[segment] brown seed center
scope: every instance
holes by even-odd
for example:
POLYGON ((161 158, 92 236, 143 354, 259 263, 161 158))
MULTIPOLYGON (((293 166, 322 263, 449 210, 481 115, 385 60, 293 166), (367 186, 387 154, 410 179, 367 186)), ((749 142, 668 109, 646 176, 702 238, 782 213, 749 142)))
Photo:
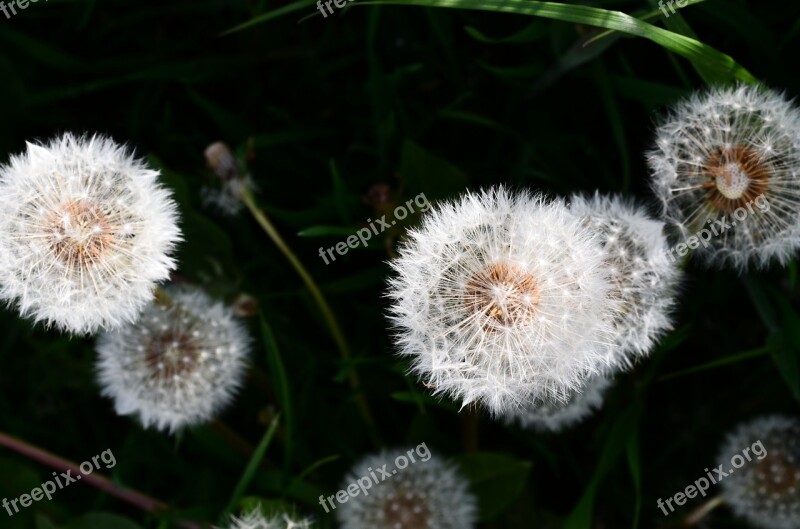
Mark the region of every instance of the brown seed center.
POLYGON ((795 464, 791 463, 785 454, 775 452, 767 455, 759 464, 756 470, 755 479, 758 487, 764 489, 768 494, 772 495, 776 494, 782 496, 792 493, 800 481, 800 471, 795 464))
POLYGON ((703 173, 707 180, 703 185, 706 190, 707 201, 714 209, 727 213, 731 212, 750 203, 767 190, 770 173, 770 168, 753 149, 740 145, 725 147, 718 149, 708 157, 703 166, 703 173))
POLYGON ((419 493, 407 491, 400 489, 395 496, 386 500, 383 505, 383 512, 385 519, 387 528, 396 529, 427 529, 431 512, 426 501, 419 493))
POLYGON ((507 326, 532 317, 541 298, 541 292, 537 281, 530 273, 515 265, 500 263, 494 263, 474 275, 467 281, 464 300, 465 304, 472 313, 483 314, 486 318, 485 324, 489 328, 507 326))
POLYGON ((92 205, 82 200, 74 200, 66 204, 51 216, 48 226, 51 246, 58 259, 72 269, 88 268, 98 261, 113 241, 113 231, 107 215, 92 205))
POLYGON ((175 331, 167 331, 153 337, 145 352, 145 361, 154 377, 165 380, 180 376, 192 370, 200 355, 195 343, 188 335, 175 331))

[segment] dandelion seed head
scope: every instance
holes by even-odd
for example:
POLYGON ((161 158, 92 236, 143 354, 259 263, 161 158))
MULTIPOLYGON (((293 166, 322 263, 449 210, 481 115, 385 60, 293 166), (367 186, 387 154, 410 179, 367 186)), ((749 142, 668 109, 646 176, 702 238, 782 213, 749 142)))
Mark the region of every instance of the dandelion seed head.
POLYGON ((312 529, 313 525, 310 519, 298 519, 287 514, 277 514, 273 516, 267 516, 257 509, 244 514, 240 517, 234 517, 225 529, 312 529))
POLYGON ((504 420, 507 425, 518 423, 521 427, 539 432, 560 432, 576 425, 588 418, 602 407, 604 400, 605 394, 611 384, 611 379, 601 375, 597 375, 590 378, 581 389, 572 391, 566 402, 558 401, 550 401, 538 403, 509 413, 504 416, 504 420))
POLYGON ((609 297, 611 283, 597 235, 560 201, 549 201, 538 195, 514 194, 500 188, 442 203, 427 213, 420 228, 411 232, 391 265, 396 274, 389 282, 390 318, 395 328, 399 353, 412 359, 412 369, 435 394, 447 394, 466 405, 476 401, 495 415, 540 400, 563 399, 591 374, 609 366, 612 323, 619 304, 609 297))
MULTIPOLYGON (((473 529, 477 522, 476 499, 469 490, 468 482, 463 478, 455 467, 433 456, 427 461, 418 460, 388 477, 377 474, 379 482, 372 485, 367 496, 360 495, 349 498, 346 503, 337 504, 336 515, 342 529, 415 529, 426 528, 449 529, 473 529)), ((371 479, 371 470, 383 468, 388 462, 390 468, 395 457, 386 450, 378 454, 368 456, 354 466, 348 476, 344 488, 364 477, 371 479)))
POLYGON ((725 470, 731 468, 731 457, 760 442, 764 450, 759 453, 754 450, 749 451, 750 460, 720 481, 725 498, 736 515, 746 519, 755 526, 765 529, 795 529, 800 518, 800 420, 778 415, 759 418, 741 425, 728 435, 720 451, 718 460, 725 470))
POLYGON ((616 346, 609 349, 609 363, 621 369, 630 368, 636 360, 648 354, 660 336, 672 328, 671 313, 674 305, 681 273, 677 261, 668 256, 668 242, 664 233, 665 223, 650 218, 645 210, 617 196, 603 196, 596 194, 590 198, 576 195, 571 198, 570 210, 598 233, 604 252, 606 265, 611 274, 612 283, 611 296, 621 304, 621 310, 615 313, 613 339, 616 346))
POLYGON ((197 289, 185 287, 169 289, 169 300, 159 300, 147 305, 138 321, 99 335, 97 342, 99 357, 97 364, 98 375, 104 394, 113 400, 117 413, 121 415, 135 415, 145 428, 153 426, 160 430, 174 431, 210 420, 232 399, 242 382, 250 341, 246 332, 231 310, 197 289))
POLYGON ((671 114, 658 126, 655 147, 647 157, 653 176, 653 187, 662 204, 665 216, 684 238, 694 235, 710 220, 730 223, 729 227, 695 251, 707 264, 730 267, 742 271, 752 266, 764 267, 772 260, 785 264, 800 246, 800 223, 796 214, 800 196, 800 111, 780 94, 755 86, 740 86, 731 88, 718 88, 699 93, 676 105, 671 114))
POLYGON ((23 316, 73 333, 90 333, 102 328, 111 328, 132 320, 151 296, 156 283, 167 278, 175 263, 171 255, 181 236, 178 228, 176 207, 168 191, 157 183, 158 174, 133 157, 127 149, 102 136, 80 137, 66 134, 43 145, 28 144, 27 152, 11 158, 9 164, 0 168, 0 298, 15 306, 23 316))

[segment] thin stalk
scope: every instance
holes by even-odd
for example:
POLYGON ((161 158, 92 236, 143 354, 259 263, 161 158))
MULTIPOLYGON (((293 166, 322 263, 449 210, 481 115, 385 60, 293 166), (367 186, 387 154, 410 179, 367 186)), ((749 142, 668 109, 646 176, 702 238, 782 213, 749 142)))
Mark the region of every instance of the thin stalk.
POLYGON ((708 514, 713 510, 726 502, 722 494, 709 500, 690 513, 683 521, 683 527, 692 527, 698 523, 708 514))
MULTIPOLYGON (((0 432, 0 445, 58 471, 71 471, 84 482, 108 494, 124 501, 148 513, 160 513, 171 510, 168 504, 132 489, 123 489, 107 478, 95 472, 91 474, 83 474, 78 464, 55 455, 13 436, 0 432)), ((202 529, 201 525, 197 523, 188 521, 175 521, 178 526, 187 529, 202 529)))
MULTIPOLYGON (((314 280, 294 253, 281 236, 264 211, 257 205, 254 197, 249 190, 244 190, 240 196, 254 218, 289 262, 303 281, 319 308, 336 344, 342 359, 346 361, 350 361, 351 355, 340 326, 331 308, 314 280)), ((358 375, 354 369, 350 369, 348 373, 349 382, 356 395, 356 402, 364 421, 368 427, 373 441, 378 444, 371 412, 366 400, 360 390, 361 386, 358 375)))

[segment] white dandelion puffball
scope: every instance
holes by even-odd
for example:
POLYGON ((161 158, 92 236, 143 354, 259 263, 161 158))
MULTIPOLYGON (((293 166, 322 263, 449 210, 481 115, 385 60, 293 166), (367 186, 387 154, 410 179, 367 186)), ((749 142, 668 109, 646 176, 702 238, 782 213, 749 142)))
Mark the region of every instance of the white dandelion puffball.
POLYGON ((508 414, 504 417, 506 424, 518 423, 522 428, 530 429, 539 432, 560 432, 578 424, 588 418, 602 407, 605 394, 611 384, 611 379, 601 375, 597 375, 590 378, 583 388, 572 391, 567 402, 551 401, 528 407, 508 414))
POLYGON ((729 475, 719 481, 726 501, 737 516, 743 517, 755 526, 765 529, 797 529, 800 525, 800 420, 784 416, 774 415, 759 418, 741 425, 728 436, 723 444, 718 461, 729 475), (742 454, 746 452, 747 460, 742 454))
POLYGON ((260 510, 253 510, 238 518, 233 518, 231 522, 226 529, 312 529, 312 524, 310 519, 296 519, 286 514, 277 515, 270 517, 265 516, 260 510))
POLYGON ((644 210, 624 201, 619 196, 605 197, 596 194, 591 198, 572 196, 570 210, 598 233, 604 249, 607 268, 611 271, 612 283, 612 296, 621 302, 621 310, 613 321, 615 347, 610 350, 612 356, 611 363, 622 368, 630 368, 636 359, 648 354, 660 336, 672 328, 670 313, 675 301, 680 271, 677 260, 669 257, 667 240, 664 233, 665 223, 650 218, 644 210))
POLYGON ((28 144, 27 152, 11 158, 9 164, 0 168, 0 298, 16 306, 22 315, 74 333, 90 333, 102 328, 111 328, 133 320, 143 305, 151 299, 156 282, 167 279, 175 264, 171 254, 181 235, 177 223, 177 210, 169 192, 158 183, 159 173, 133 157, 127 149, 100 135, 86 138, 66 134, 43 145, 28 144))
POLYGON ((678 252, 684 256, 690 247, 708 264, 731 267, 744 272, 751 264, 764 268, 772 259, 785 264, 800 246, 800 225, 797 212, 800 205, 800 112, 780 94, 757 87, 741 86, 732 88, 719 88, 697 94, 677 105, 671 114, 658 128, 655 147, 647 158, 653 174, 653 189, 662 202, 665 215, 679 230, 684 239, 678 252))
POLYGON ((395 457, 386 451, 365 458, 354 466, 343 485, 343 490, 354 483, 361 483, 366 495, 360 489, 343 503, 334 503, 336 516, 341 529, 473 529, 477 522, 476 498, 469 490, 469 483, 453 465, 439 461, 435 454, 426 461, 417 460, 404 468, 391 468, 395 457))
POLYGON ((103 394, 113 399, 116 411, 120 415, 135 414, 144 427, 154 426, 160 430, 168 429, 173 432, 184 426, 191 426, 210 420, 230 402, 241 384, 245 371, 250 339, 231 309, 197 289, 185 287, 169 289, 166 295, 147 305, 136 322, 101 334, 97 342, 97 371, 103 394))
POLYGON ((609 297, 611 282, 597 235, 560 201, 547 201, 541 195, 513 194, 500 188, 466 196, 454 202, 442 203, 425 215, 421 228, 411 231, 391 265, 397 275, 389 282, 390 317, 396 330, 399 353, 412 358, 412 370, 437 394, 447 394, 466 404, 478 401, 496 416, 539 400, 564 399, 590 375, 607 368, 612 342, 611 325, 619 305, 609 297))

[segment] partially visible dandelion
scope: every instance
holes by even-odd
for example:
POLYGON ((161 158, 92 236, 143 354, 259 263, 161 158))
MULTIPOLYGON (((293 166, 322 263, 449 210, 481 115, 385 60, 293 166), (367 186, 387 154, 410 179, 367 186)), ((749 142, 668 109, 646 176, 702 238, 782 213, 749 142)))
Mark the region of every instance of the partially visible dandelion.
POLYGON ((552 401, 537 404, 509 413, 504 417, 506 424, 516 423, 525 428, 540 432, 559 432, 574 426, 588 418, 602 407, 605 393, 611 384, 611 379, 601 375, 596 375, 588 380, 583 388, 572 391, 566 402, 552 401))
POLYGON ((671 114, 658 128, 655 148, 649 153, 648 159, 653 175, 654 190, 663 203, 664 213, 685 238, 707 228, 714 234, 696 252, 708 263, 746 270, 750 265, 765 266, 773 259, 785 264, 800 246, 800 221, 796 213, 800 205, 800 111, 780 94, 751 85, 731 88, 719 88, 696 94, 676 106, 671 114))
POLYGON ((230 523, 225 529, 312 529, 312 523, 310 519, 298 519, 287 514, 279 514, 272 516, 267 516, 258 509, 255 509, 237 518, 233 518, 230 523))
POLYGON ((800 518, 800 420, 783 416, 777 415, 762 417, 741 425, 727 437, 720 451, 719 462, 729 467, 732 454, 740 453, 745 448, 761 443, 762 451, 741 467, 730 471, 728 476, 720 481, 725 499, 735 514, 744 518, 754 525, 766 529, 797 529, 800 518))
POLYGON ((167 290, 167 295, 147 305, 137 322, 100 335, 97 342, 98 353, 97 370, 103 394, 113 399, 116 411, 121 415, 135 414, 144 427, 154 426, 161 430, 168 429, 173 432, 182 427, 195 425, 209 420, 229 403, 241 384, 250 343, 248 335, 231 310, 198 289, 185 287, 167 290))
POLYGON ((609 350, 612 365, 628 369, 636 359, 648 354, 659 337, 672 328, 670 313, 674 305, 680 271, 675 261, 668 256, 668 244, 664 231, 665 226, 663 222, 651 219, 643 209, 623 200, 619 196, 606 197, 596 194, 591 199, 576 195, 571 198, 570 210, 599 234, 604 253, 606 265, 610 271, 613 286, 610 294, 621 303, 621 311, 615 314, 613 340, 617 346, 609 350))
POLYGON ((228 146, 221 142, 217 142, 207 147, 204 153, 208 166, 218 179, 217 185, 212 187, 203 187, 202 192, 202 199, 205 204, 213 207, 222 213, 231 216, 237 215, 243 208, 242 194, 247 190, 254 188, 254 183, 249 174, 243 174, 236 159, 228 146))
POLYGON ((28 144, 28 152, 11 158, 10 163, 0 169, 0 298, 16 305, 23 316, 76 333, 91 333, 100 328, 111 328, 133 320, 143 305, 151 298, 157 282, 167 279, 175 264, 171 255, 181 236, 177 224, 177 210, 169 192, 158 184, 159 173, 133 157, 127 149, 102 136, 80 137, 66 134, 43 145, 28 144))
MULTIPOLYGON (((454 466, 440 461, 434 456, 426 461, 419 461, 403 469, 399 469, 387 479, 376 484, 369 491, 369 495, 358 495, 337 506, 336 515, 342 529, 417 529, 421 528, 452 529, 473 529, 477 522, 476 499, 469 490, 468 483, 454 466)), ((346 479, 347 485, 383 467, 394 458, 386 451, 366 457, 355 465, 346 479)))
POLYGON ((497 416, 543 400, 565 400, 587 377, 608 367, 613 340, 611 323, 620 307, 608 296, 612 286, 600 243, 595 232, 569 211, 563 201, 550 201, 523 193, 514 195, 500 188, 440 204, 424 216, 421 228, 412 231, 391 264, 397 275, 389 282, 390 316, 395 327, 400 354, 411 357, 413 371, 437 394, 449 394, 466 405, 476 400, 497 416))

